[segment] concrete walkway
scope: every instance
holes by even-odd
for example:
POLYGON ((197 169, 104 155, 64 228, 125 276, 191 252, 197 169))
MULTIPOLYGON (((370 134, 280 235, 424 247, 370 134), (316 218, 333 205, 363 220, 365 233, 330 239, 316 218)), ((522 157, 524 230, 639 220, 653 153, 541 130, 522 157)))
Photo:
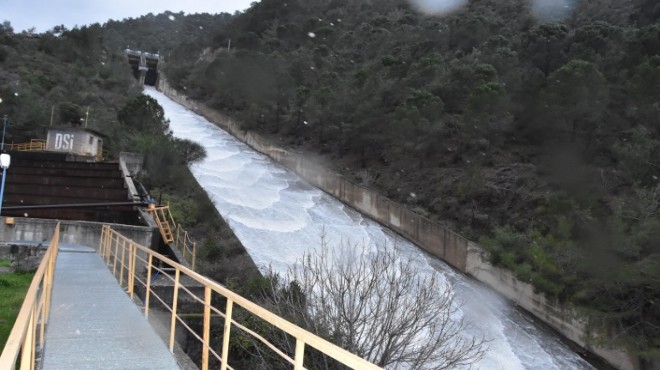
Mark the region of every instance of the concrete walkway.
POLYGON ((45 370, 60 369, 180 369, 166 345, 157 335, 138 308, 123 290, 105 265, 100 255, 91 248, 79 246, 61 245, 56 267, 51 310, 48 323, 42 365, 45 370))

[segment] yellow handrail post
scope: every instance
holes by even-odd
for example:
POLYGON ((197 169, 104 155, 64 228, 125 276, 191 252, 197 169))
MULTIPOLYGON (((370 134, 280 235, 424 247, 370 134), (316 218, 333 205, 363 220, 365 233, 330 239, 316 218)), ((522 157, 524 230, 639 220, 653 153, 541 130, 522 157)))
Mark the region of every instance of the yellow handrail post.
POLYGON ((203 330, 203 339, 202 362, 202 370, 208 370, 209 355, 210 339, 210 328, 211 296, 212 292, 210 286, 205 286, 204 299, 204 307, 203 330))
POLYGON ((98 248, 99 252, 103 257, 104 239, 105 233, 105 229, 106 225, 103 225, 101 231, 101 235, 99 239, 99 246, 98 248))
MULTIPOLYGON (((180 232, 180 226, 178 225, 176 225, 176 231, 177 229, 176 236, 176 240, 175 244, 177 248, 179 248, 180 232)), ((185 256, 184 257, 185 259, 185 256)))
POLYGON ((48 264, 46 268, 44 279, 44 297, 45 295, 44 317, 48 317, 50 307, 50 300, 52 281, 52 263, 50 260, 46 263, 48 264))
POLYGON ((38 316, 37 311, 38 306, 36 304, 33 308, 32 316, 31 320, 32 320, 30 331, 30 340, 29 344, 31 349, 30 351, 31 353, 30 360, 31 364, 31 369, 35 369, 36 351, 36 340, 37 320, 38 316))
POLYGON ((106 233, 105 237, 104 256, 106 263, 110 263, 110 255, 111 239, 112 235, 109 230, 109 229, 106 224, 105 229, 105 233, 106 233))
POLYGON ((107 239, 106 225, 103 225, 102 227, 100 239, 99 248, 99 252, 101 255, 104 262, 106 262, 106 257, 105 259, 106 254, 105 251, 107 244, 107 242, 106 237, 107 239))
POLYGON ((50 310, 51 295, 52 293, 52 288, 54 277, 54 267, 55 258, 51 256, 49 257, 52 258, 48 261, 48 265, 46 269, 45 275, 45 279, 47 286, 45 293, 46 295, 46 299, 45 315, 47 318, 50 310))
POLYGON ((119 278, 119 283, 120 287, 122 286, 123 282, 124 271, 125 265, 125 258, 126 246, 126 242, 125 238, 122 242, 121 246, 122 250, 121 257, 120 271, 119 278))
POLYGON ((133 253, 132 255, 133 249, 133 245, 132 241, 129 241, 128 246, 128 257, 127 278, 126 283, 127 281, 127 292, 132 298, 131 290, 132 290, 131 286, 132 274, 133 253))
POLYGON ((133 265, 133 270, 132 293, 135 294, 135 285, 136 275, 138 272, 137 262, 138 256, 138 249, 136 245, 134 245, 133 265))
POLYGON ((129 281, 129 291, 131 299, 134 297, 134 287, 136 264, 136 258, 137 250, 136 246, 132 243, 130 245, 131 247, 130 258, 129 281))
POLYGON ((171 324, 170 337, 169 347, 171 352, 173 353, 174 344, 175 336, 175 331, 177 315, 178 293, 179 287, 180 271, 177 266, 175 274, 175 281, 173 297, 172 312, 171 324))
POLYGON ((303 365, 305 342, 299 338, 296 338, 295 356, 294 359, 295 364, 294 365, 294 370, 300 370, 304 369, 303 365))
POLYGON ((110 239, 111 235, 107 228, 104 227, 104 231, 106 232, 105 236, 104 245, 103 256, 106 263, 107 264, 109 263, 109 259, 110 239))
POLYGON ((153 259, 153 255, 149 254, 148 260, 147 273, 146 285, 145 302, 145 317, 148 317, 149 311, 150 296, 151 284, 151 274, 153 259))
POLYGON ((195 270, 196 258, 196 242, 192 242, 192 270, 195 270))
POLYGON ((54 247, 53 251, 48 260, 44 278, 48 286, 47 290, 45 291, 46 297, 46 303, 45 316, 47 319, 50 311, 52 289, 54 278, 55 268, 57 256, 59 251, 59 222, 53 235, 53 241, 50 243, 54 243, 54 247))
POLYGON ((228 357, 229 343, 231 328, 232 317, 233 305, 233 300, 227 297, 227 303, 226 307, 224 328, 223 335, 223 342, 221 360, 221 370, 226 370, 228 366, 228 357))
POLYGON ((176 223, 174 221, 173 216, 172 216, 170 207, 169 202, 168 203, 167 207, 166 207, 169 218, 168 216, 167 220, 170 221, 170 220, 172 221, 174 226, 176 226, 176 223))
POLYGON ((110 257, 111 259, 114 244, 114 240, 115 236, 113 233, 109 232, 108 235, 108 242, 107 251, 108 259, 108 263, 110 263, 110 257))
POLYGON ((183 235, 181 242, 181 248, 182 250, 186 250, 186 261, 187 259, 187 254, 189 254, 188 244, 190 239, 189 238, 188 233, 187 231, 182 229, 183 235))
MULTIPOLYGON (((44 341, 46 316, 45 315, 46 309, 45 305, 46 303, 44 300, 45 294, 45 290, 43 294, 42 292, 42 297, 40 301, 41 301, 39 305, 42 307, 41 311, 39 330, 39 342, 41 347, 43 347, 44 341)), ((45 289, 45 283, 42 287, 42 289, 45 289)))
POLYGON ((41 309, 40 325, 39 332, 39 342, 42 348, 44 344, 45 326, 47 317, 48 305, 49 303, 48 298, 50 294, 49 289, 50 291, 49 283, 50 267, 51 265, 49 260, 44 276, 42 284, 42 292, 39 304, 42 308, 41 309))
POLYGON ((110 237, 112 237, 112 233, 108 230, 107 229, 108 232, 105 237, 105 252, 104 250, 105 256, 105 263, 106 265, 110 265, 110 237))
POLYGON ((180 228, 180 226, 177 226, 177 249, 178 249, 182 252, 184 260, 187 260, 186 249, 186 242, 187 232, 184 231, 184 234, 181 245, 179 244, 179 240, 178 235, 180 228))
POLYGON ((113 269, 113 276, 117 277, 116 276, 117 258, 119 245, 119 241, 117 240, 115 244, 114 242, 115 250, 114 248, 113 269))
POLYGON ((32 341, 32 335, 33 319, 34 309, 32 308, 28 317, 28 325, 22 345, 21 354, 21 363, 20 370, 32 370, 32 356, 34 350, 31 345, 32 341))

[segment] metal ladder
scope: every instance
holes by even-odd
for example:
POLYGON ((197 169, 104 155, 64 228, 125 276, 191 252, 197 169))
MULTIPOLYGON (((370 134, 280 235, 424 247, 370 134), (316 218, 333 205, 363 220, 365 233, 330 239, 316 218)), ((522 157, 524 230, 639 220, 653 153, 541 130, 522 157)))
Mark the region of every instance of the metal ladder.
POLYGON ((153 217, 157 224, 162 237, 164 242, 168 244, 174 242, 174 237, 173 233, 172 228, 177 226, 172 217, 169 206, 165 206, 150 208, 148 211, 152 213, 153 217))

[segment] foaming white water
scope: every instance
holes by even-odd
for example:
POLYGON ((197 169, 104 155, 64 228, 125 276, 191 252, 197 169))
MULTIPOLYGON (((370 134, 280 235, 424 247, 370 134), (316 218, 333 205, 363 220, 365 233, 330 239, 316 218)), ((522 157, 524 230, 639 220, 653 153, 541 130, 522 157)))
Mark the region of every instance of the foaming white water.
POLYGON ((321 234, 325 233, 328 246, 334 246, 342 243, 363 243, 379 247, 396 245, 402 255, 413 257, 421 274, 437 271, 441 273, 464 305, 460 313, 471 326, 467 334, 483 335, 490 339, 490 349, 477 367, 483 369, 591 369, 592 367, 573 352, 555 336, 539 328, 501 297, 453 270, 444 263, 427 255, 417 247, 319 190, 309 185, 297 176, 236 140, 227 133, 151 88, 146 88, 145 93, 155 98, 163 106, 175 136, 195 141, 207 148, 207 159, 192 166, 191 170, 199 183, 208 192, 219 211, 228 222, 257 265, 270 265, 275 271, 284 272, 306 253, 319 247, 321 234))
POLYGON ((466 0, 409 0, 420 12, 431 15, 444 15, 452 12, 466 5, 469 2, 466 0))

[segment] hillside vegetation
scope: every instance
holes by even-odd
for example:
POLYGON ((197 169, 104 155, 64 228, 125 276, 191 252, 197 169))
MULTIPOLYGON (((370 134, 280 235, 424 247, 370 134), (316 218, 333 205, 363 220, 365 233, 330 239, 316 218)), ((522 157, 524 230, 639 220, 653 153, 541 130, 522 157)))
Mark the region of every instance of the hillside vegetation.
POLYGON ((165 72, 174 86, 188 95, 241 120, 246 128, 258 131, 301 151, 316 154, 345 174, 478 241, 492 252, 492 262, 510 269, 550 297, 577 304, 594 317, 592 325, 609 327, 611 337, 593 338, 596 344, 624 345, 647 357, 660 353, 660 180, 660 7, 653 1, 577 0, 575 9, 564 19, 535 17, 527 0, 473 0, 462 10, 443 16, 423 15, 407 2, 398 0, 365 1, 349 0, 261 0, 204 40, 180 45, 170 53, 165 72))
POLYGON ((229 14, 185 16, 168 12, 154 16, 150 14, 140 18, 109 22, 104 25, 95 24, 69 30, 60 25, 43 34, 14 33, 8 20, 0 25, 0 117, 7 114, 8 120, 5 142, 23 143, 33 139, 44 139, 51 124, 56 127, 69 126, 88 127, 108 136, 104 140, 107 160, 116 160, 121 151, 142 153, 145 158, 144 170, 139 179, 152 193, 153 197, 171 204, 177 222, 181 222, 197 242, 204 272, 216 280, 225 283, 258 275, 258 271, 238 240, 217 212, 204 190, 199 186, 185 166, 205 156, 203 148, 191 142, 174 138, 171 134, 163 110, 154 99, 141 94, 141 87, 134 78, 123 51, 128 45, 133 49, 164 53, 178 43, 196 40, 228 19, 229 14))

